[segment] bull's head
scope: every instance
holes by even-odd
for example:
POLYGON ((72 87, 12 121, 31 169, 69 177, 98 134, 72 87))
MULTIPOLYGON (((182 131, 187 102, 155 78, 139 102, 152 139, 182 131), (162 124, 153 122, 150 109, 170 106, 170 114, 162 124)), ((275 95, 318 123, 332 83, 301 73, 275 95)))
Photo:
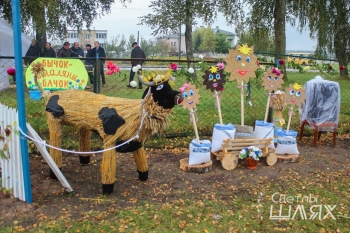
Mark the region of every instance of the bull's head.
POLYGON ((139 81, 148 87, 143 94, 142 99, 146 96, 148 92, 148 88, 150 88, 153 95, 153 100, 160 106, 166 109, 168 109, 173 108, 175 104, 178 104, 182 102, 183 98, 182 93, 178 91, 173 90, 170 85, 168 79, 168 78, 163 75, 159 75, 156 77, 151 81, 145 81, 141 75, 139 75, 139 81))

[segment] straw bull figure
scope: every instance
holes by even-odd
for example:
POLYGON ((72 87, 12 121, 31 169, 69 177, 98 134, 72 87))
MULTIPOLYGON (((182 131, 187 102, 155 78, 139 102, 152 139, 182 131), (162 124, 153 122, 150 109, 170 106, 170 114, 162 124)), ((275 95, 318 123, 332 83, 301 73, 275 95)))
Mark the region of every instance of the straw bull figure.
MULTIPOLYGON (((109 194, 113 192, 114 184, 116 177, 116 153, 113 149, 105 150, 118 145, 123 145, 115 150, 119 152, 132 152, 136 165, 140 181, 144 181, 148 179, 148 166, 143 145, 149 139, 152 134, 159 133, 165 130, 169 123, 168 117, 171 112, 174 105, 180 103, 183 98, 181 93, 172 89, 169 83, 170 72, 165 75, 158 75, 157 77, 148 79, 139 75, 139 81, 148 87, 143 94, 142 99, 130 99, 111 97, 84 91, 71 90, 55 92, 49 95, 46 107, 49 128, 50 144, 57 147, 61 147, 61 140, 62 136, 61 125, 64 124, 76 126, 79 130, 79 151, 90 151, 90 138, 92 129, 97 131, 103 140, 104 144, 104 149, 101 167, 102 179, 102 194, 109 194), (134 138, 131 142, 127 141, 134 138)), ((60 169, 62 165, 62 153, 61 151, 50 148, 50 153, 53 159, 60 169)), ((81 164, 87 164, 90 160, 89 156, 81 154, 79 155, 81 164)), ((51 170, 51 176, 54 175, 51 170)))

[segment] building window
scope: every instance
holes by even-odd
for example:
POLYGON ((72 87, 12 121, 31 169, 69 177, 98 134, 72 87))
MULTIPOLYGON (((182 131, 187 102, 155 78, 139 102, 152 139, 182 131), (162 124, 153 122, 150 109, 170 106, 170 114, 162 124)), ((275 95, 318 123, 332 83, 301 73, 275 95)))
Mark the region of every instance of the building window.
POLYGON ((85 34, 85 39, 88 40, 90 39, 90 34, 85 34))
POLYGON ((74 32, 70 32, 69 34, 68 32, 68 38, 78 38, 78 33, 74 32))
POLYGON ((106 39, 107 37, 107 33, 96 33, 96 38, 99 39, 106 39))

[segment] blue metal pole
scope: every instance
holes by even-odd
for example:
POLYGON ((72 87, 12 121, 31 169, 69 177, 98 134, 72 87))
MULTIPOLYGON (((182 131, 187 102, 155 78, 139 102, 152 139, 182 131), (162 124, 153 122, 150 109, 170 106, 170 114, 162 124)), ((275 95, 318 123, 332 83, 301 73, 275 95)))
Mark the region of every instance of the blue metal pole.
POLYGON ((279 63, 279 59, 276 58, 276 62, 275 60, 276 64, 276 68, 278 68, 279 63))
MULTIPOLYGON (((19 0, 11 0, 12 6, 12 13, 13 33, 15 61, 16 77, 16 84, 17 102, 18 114, 19 126, 25 134, 27 133, 26 122, 26 110, 25 106, 24 85, 23 73, 22 56, 22 40, 21 35, 20 12, 20 5, 19 0)), ((22 157, 23 177, 24 182, 25 200, 30 204, 32 204, 32 193, 30 175, 29 156, 27 138, 21 137, 20 141, 20 145, 22 157)))

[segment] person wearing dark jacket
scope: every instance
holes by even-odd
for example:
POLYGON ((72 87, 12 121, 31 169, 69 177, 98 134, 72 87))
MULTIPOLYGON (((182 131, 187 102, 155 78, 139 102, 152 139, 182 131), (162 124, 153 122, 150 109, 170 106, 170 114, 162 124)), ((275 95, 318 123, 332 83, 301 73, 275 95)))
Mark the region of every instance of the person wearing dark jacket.
POLYGON ((30 46, 27 51, 25 55, 25 57, 29 57, 24 59, 25 63, 25 64, 29 66, 35 59, 41 55, 41 50, 38 45, 37 45, 35 40, 33 39, 30 46))
POLYGON ((58 57, 71 57, 72 54, 77 55, 75 56, 82 57, 82 56, 73 51, 69 48, 70 44, 69 42, 65 42, 63 46, 59 51, 58 49, 57 56, 58 57))
MULTIPOLYGON (((95 47, 92 50, 91 56, 94 58, 96 58, 97 55, 98 57, 99 58, 105 58, 106 56, 105 51, 100 45, 98 41, 95 41, 94 44, 95 47)), ((105 85, 105 81, 104 66, 104 60, 100 60, 100 72, 102 79, 102 85, 105 85)))
MULTIPOLYGON (((88 59, 86 60, 85 61, 85 65, 88 72, 89 77, 91 85, 92 83, 93 85, 93 67, 94 63, 92 59, 88 59)), ((86 54, 86 58, 93 58, 92 53, 91 45, 90 44, 86 44, 86 49, 87 53, 86 54)))
POLYGON ((76 53, 79 54, 77 55, 72 54, 71 57, 79 57, 77 56, 80 55, 82 57, 84 57, 84 53, 82 49, 82 48, 79 47, 79 43, 77 42, 76 41, 70 49, 76 53))
MULTIPOLYGON (((132 48, 133 48, 131 52, 131 59, 138 58, 136 59, 131 61, 131 65, 132 65, 130 73, 129 82, 128 86, 127 84, 126 86, 130 88, 131 88, 130 82, 134 80, 135 72, 133 71, 133 67, 139 65, 143 66, 141 65, 144 63, 144 59, 146 59, 146 57, 144 51, 138 46, 137 42, 135 42, 132 44, 132 48)), ((142 84, 143 83, 139 82, 139 89, 142 89, 142 84)))
POLYGON ((55 50, 51 47, 51 43, 49 43, 47 42, 43 51, 42 56, 43 57, 55 58, 57 57, 56 54, 55 50))

